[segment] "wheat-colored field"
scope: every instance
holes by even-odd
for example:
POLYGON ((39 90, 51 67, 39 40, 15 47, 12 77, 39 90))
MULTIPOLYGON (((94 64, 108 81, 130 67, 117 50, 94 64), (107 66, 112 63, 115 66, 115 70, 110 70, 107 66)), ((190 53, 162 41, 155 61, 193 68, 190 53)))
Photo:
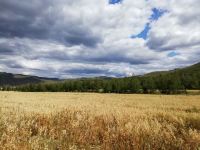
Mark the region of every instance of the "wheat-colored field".
POLYGON ((72 93, 31 93, 9 92, 0 92, 0 149, 11 150, 42 150, 46 149, 53 150, 83 149, 122 150, 200 150, 200 96, 170 95, 172 96, 162 95, 137 95, 115 94, 72 93))

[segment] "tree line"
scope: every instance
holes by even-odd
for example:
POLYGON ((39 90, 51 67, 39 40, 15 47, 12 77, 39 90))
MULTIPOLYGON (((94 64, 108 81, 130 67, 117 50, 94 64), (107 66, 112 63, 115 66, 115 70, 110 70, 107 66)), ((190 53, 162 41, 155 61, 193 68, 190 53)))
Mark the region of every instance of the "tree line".
POLYGON ((162 74, 146 76, 139 76, 123 78, 117 78, 105 79, 97 78, 79 79, 75 79, 63 81, 62 82, 50 83, 29 84, 20 86, 12 87, 6 86, 8 87, 3 87, 3 90, 13 90, 27 92, 89 92, 112 93, 147 93, 145 94, 155 93, 172 94, 185 93, 187 89, 200 89, 200 73, 194 74, 180 74, 178 71, 177 73, 169 74, 162 74))

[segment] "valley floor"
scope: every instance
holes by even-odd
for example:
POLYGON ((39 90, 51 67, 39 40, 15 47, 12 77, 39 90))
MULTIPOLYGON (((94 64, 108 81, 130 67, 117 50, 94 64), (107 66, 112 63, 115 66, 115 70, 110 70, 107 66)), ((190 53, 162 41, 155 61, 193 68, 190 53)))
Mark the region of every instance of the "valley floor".
POLYGON ((10 150, 17 149, 34 149, 39 150, 48 149, 52 150, 79 149, 99 149, 108 150, 112 149, 117 150, 125 149, 144 150, 155 150, 159 149, 168 150, 178 149, 183 150, 198 150, 200 147, 200 95, 145 95, 123 94, 106 94, 84 93, 33 93, 11 92, 0 92, 0 149, 10 150))

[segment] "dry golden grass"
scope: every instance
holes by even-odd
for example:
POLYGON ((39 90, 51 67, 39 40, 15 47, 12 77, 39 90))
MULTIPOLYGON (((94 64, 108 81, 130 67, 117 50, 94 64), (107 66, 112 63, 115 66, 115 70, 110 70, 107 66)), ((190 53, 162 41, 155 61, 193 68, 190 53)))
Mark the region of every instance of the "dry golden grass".
POLYGON ((0 149, 11 150, 30 150, 28 149, 41 150, 47 149, 54 150, 80 149, 127 150, 200 150, 200 96, 193 96, 175 95, 171 96, 155 95, 133 95, 78 93, 31 93, 9 92, 0 92, 0 149))

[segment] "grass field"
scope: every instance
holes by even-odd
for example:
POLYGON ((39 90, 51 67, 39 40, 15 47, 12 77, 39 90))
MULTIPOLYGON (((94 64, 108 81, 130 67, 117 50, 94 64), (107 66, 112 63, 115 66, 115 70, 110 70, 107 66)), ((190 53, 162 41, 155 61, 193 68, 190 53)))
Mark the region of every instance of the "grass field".
POLYGON ((192 95, 200 95, 200 90, 186 90, 187 94, 192 95))
POLYGON ((133 95, 78 93, 31 93, 9 92, 0 92, 0 149, 11 150, 27 150, 31 149, 38 150, 42 150, 46 149, 53 150, 81 149, 126 150, 200 150, 200 96, 196 95, 185 96, 183 95, 133 95))

